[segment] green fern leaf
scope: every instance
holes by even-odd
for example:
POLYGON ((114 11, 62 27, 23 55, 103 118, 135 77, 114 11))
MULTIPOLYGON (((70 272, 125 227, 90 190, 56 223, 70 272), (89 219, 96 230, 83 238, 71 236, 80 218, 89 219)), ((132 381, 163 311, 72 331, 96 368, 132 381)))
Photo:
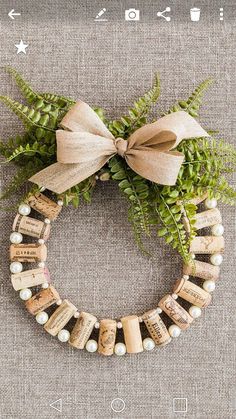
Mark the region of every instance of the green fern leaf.
POLYGON ((37 100, 41 99, 41 96, 36 92, 31 87, 14 68, 7 66, 9 67, 5 67, 7 73, 9 73, 14 79, 16 83, 23 95, 29 103, 31 103, 37 100))
POLYGON ((3 103, 21 119, 25 126, 29 129, 40 127, 44 127, 45 130, 51 131, 53 132, 57 122, 57 118, 53 115, 50 119, 50 125, 48 122, 47 126, 43 125, 41 118, 43 118, 43 115, 38 111, 32 108, 31 109, 24 105, 17 102, 6 96, 0 96, 0 101, 3 103))
POLYGON ((55 106, 61 108, 67 108, 73 105, 76 102, 72 99, 68 98, 61 95, 56 95, 52 93, 40 93, 40 96, 47 102, 54 105, 55 106))
POLYGON ((110 123, 108 127, 115 137, 120 136, 123 138, 127 138, 132 132, 143 125, 147 123, 147 117, 152 107, 157 101, 159 97, 160 93, 160 80, 158 75, 156 75, 152 89, 148 92, 142 97, 137 100, 134 104, 133 108, 129 109, 129 115, 123 116, 120 120, 116 120, 110 123))
POLYGON ((127 198, 130 204, 128 212, 128 218, 132 225, 135 239, 140 248, 144 253, 148 254, 142 243, 142 235, 144 234, 150 237, 150 227, 152 223, 150 216, 149 193, 149 185, 147 181, 127 167, 123 159, 115 156, 108 163, 110 170, 113 179, 119 182, 118 185, 121 191, 127 198))
POLYGON ((189 113, 192 117, 198 117, 198 112, 201 104, 201 100, 204 93, 210 86, 213 82, 212 78, 207 80, 203 81, 194 91, 187 100, 183 101, 184 100, 180 100, 178 103, 171 107, 171 109, 166 113, 163 115, 167 114, 182 110, 189 113))

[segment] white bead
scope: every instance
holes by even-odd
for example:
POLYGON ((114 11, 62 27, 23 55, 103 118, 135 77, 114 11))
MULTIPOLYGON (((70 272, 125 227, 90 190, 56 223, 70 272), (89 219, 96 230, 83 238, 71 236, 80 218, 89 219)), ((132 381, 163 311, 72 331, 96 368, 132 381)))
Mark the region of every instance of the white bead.
POLYGON ((74 314, 74 318, 79 318, 80 314, 78 311, 74 314))
POLYGON ((41 286, 43 289, 47 289, 49 286, 50 285, 46 282, 41 285, 41 286))
POLYGON ((194 253, 192 253, 191 256, 192 259, 194 260, 196 257, 194 253))
POLYGON ((173 292, 172 297, 175 301, 176 300, 178 299, 178 295, 174 293, 173 292))
POLYGON ((143 348, 148 351, 149 351, 153 350, 155 346, 155 341, 154 343, 153 339, 149 338, 145 338, 143 341, 143 348))
POLYGON ((22 289, 19 294, 20 298, 25 301, 31 298, 32 296, 32 291, 28 288, 24 288, 26 289, 22 289))
POLYGON ((170 336, 176 338, 177 336, 178 338, 181 332, 181 329, 176 325, 171 325, 168 329, 170 336))
POLYGON ((43 186, 42 187, 41 186, 39 190, 41 191, 39 192, 44 192, 46 189, 47 188, 43 186))
POLYGON ((117 322, 117 327, 118 329, 122 329, 122 322, 117 322))
POLYGON ((114 349, 114 353, 119 356, 121 356, 125 355, 126 351, 126 345, 123 343, 120 342, 116 344, 114 349))
POLYGON ((36 316, 35 318, 38 324, 43 325, 47 322, 49 317, 47 313, 43 311, 41 312, 39 312, 36 316))
POLYGON ((23 265, 19 262, 12 262, 10 265, 10 271, 14 274, 22 272, 23 268, 23 265))
POLYGON ((159 307, 158 306, 156 310, 158 314, 161 314, 162 313, 162 309, 159 307))
POLYGON ((215 282, 210 280, 208 280, 204 282, 203 285, 203 289, 208 292, 209 292, 209 293, 214 291, 215 289, 215 282))
POLYGON ((211 231, 214 236, 222 236, 224 232, 224 228, 222 224, 218 224, 214 225, 211 229, 211 231))
POLYGON ((27 204, 24 203, 20 205, 18 209, 18 211, 21 215, 25 216, 29 215, 31 211, 31 207, 27 204))
POLYGON ((20 244, 22 242, 23 238, 22 234, 18 232, 12 232, 10 236, 10 239, 11 243, 16 244, 20 244))
POLYGON ((189 308, 189 313, 191 316, 192 317, 195 319, 201 316, 201 308, 193 305, 189 308))
POLYGON ((63 206, 63 200, 58 200, 57 203, 59 206, 63 206))
POLYGON ((45 218, 44 223, 46 224, 50 224, 51 222, 49 218, 45 218))
POLYGON ((217 207, 217 200, 213 198, 214 199, 206 199, 205 202, 205 207, 208 209, 212 209, 217 207))
POLYGON ((45 242, 45 240, 43 239, 38 239, 38 243, 40 244, 44 244, 45 242))
POLYGON ((183 279, 186 280, 188 280, 189 279, 189 275, 183 275, 183 279))
POLYGON ((62 303, 62 300, 60 299, 59 298, 56 302, 56 303, 59 307, 62 303))
POLYGON ((211 255, 210 260, 213 265, 218 266, 222 264, 223 260, 223 256, 219 253, 214 253, 216 254, 211 255))
POLYGON ((94 352, 98 351, 97 350, 98 345, 96 341, 92 339, 90 340, 88 340, 86 344, 86 350, 91 353, 94 352))
POLYGON ((138 318, 139 322, 140 323, 144 322, 143 321, 142 317, 141 316, 138 318))
POLYGON ((100 323, 97 321, 94 326, 96 328, 94 329, 99 329, 100 327, 100 323))
POLYGON ((57 336, 60 342, 67 342, 69 340, 70 336, 70 332, 68 330, 64 329, 62 329, 58 334, 57 336))
POLYGON ((43 268, 45 267, 45 262, 39 262, 38 265, 38 267, 43 268))

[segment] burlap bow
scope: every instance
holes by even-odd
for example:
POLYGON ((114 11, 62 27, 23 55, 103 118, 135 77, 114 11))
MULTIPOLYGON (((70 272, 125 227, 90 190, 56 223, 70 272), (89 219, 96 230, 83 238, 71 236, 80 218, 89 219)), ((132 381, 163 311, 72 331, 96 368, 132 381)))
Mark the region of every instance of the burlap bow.
POLYGON ((110 158, 117 154, 125 158, 128 166, 141 176, 151 181, 164 185, 175 185, 178 173, 184 158, 183 154, 177 151, 171 151, 184 139, 208 136, 207 132, 188 114, 183 111, 176 112, 163 117, 156 122, 144 126, 137 130, 126 140, 114 137, 94 111, 85 102, 79 101, 67 112, 60 125, 65 129, 56 131, 57 147, 57 162, 39 172, 30 178, 31 181, 59 194, 86 179, 104 166, 110 158))

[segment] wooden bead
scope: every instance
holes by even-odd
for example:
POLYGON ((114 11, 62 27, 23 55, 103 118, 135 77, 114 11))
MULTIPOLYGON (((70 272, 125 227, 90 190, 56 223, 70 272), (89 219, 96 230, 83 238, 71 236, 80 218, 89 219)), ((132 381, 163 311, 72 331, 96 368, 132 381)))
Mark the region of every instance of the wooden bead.
POLYGON ((37 269, 29 270, 14 274, 11 275, 11 280, 13 287, 16 291, 27 288, 33 287, 46 283, 50 282, 50 274, 47 268, 39 268, 37 269))
POLYGON ((47 258, 47 249, 45 245, 43 244, 33 243, 35 244, 12 244, 10 247, 10 261, 27 262, 31 263, 36 262, 45 262, 47 258))
POLYGON ((81 312, 79 316, 71 333, 69 342, 71 346, 72 346, 78 349, 83 349, 85 346, 91 334, 95 324, 97 322, 97 318, 89 313, 85 312, 81 312))
POLYGON ((210 303, 212 298, 210 294, 200 287, 196 285, 190 281, 185 279, 181 279, 176 281, 173 288, 173 292, 185 300, 196 306, 200 307, 201 308, 207 307, 210 303))
POLYGON ((33 237, 37 237, 35 238, 46 240, 49 238, 51 226, 41 221, 28 216, 23 216, 19 214, 16 215, 13 225, 13 231, 14 231, 33 237))
POLYGON ((33 315, 35 315, 42 311, 43 311, 52 305, 56 303, 60 298, 59 294, 56 289, 52 286, 51 286, 46 289, 44 289, 39 292, 29 299, 25 304, 27 310, 33 315))
POLYGON ((151 337, 158 346, 163 346, 167 344, 171 341, 171 338, 167 329, 163 321, 159 315, 156 309, 148 311, 142 317, 151 337))
POLYGON ((171 295, 165 295, 160 301, 158 305, 173 321, 175 323, 182 329, 187 329, 190 325, 192 323, 193 319, 188 313, 181 305, 177 303, 177 301, 172 298, 171 295))
POLYGON ((130 315, 132 316, 128 316, 121 318, 122 325, 124 334, 124 338, 128 354, 129 353, 138 353, 143 351, 142 337, 141 334, 139 320, 138 316, 134 315, 130 315))
POLYGON ((50 199, 46 196, 41 193, 37 193, 33 195, 31 195, 28 199, 28 203, 33 209, 52 221, 56 219, 61 211, 62 207, 60 206, 55 202, 50 199))
POLYGON ((112 355, 114 352, 115 343, 116 335, 116 329, 117 329, 115 320, 108 319, 104 319, 100 321, 99 337, 98 342, 98 353, 99 353, 103 355, 108 356, 112 355))
POLYGON ((56 336, 60 330, 64 328, 64 327, 69 321, 73 316, 77 309, 71 302, 65 299, 61 304, 55 311, 44 326, 45 330, 50 334, 53 336, 56 336))
POLYGON ((220 270, 219 266, 215 266, 209 263, 204 262, 196 260, 184 265, 183 268, 183 274, 185 275, 194 276, 202 279, 211 280, 215 281, 219 279, 220 271, 220 270))
POLYGON ((204 228, 212 226, 216 224, 221 224, 222 220, 222 217, 220 211, 216 208, 214 208, 209 210, 198 213, 194 216, 195 222, 194 227, 198 230, 204 228))
POLYGON ((221 237, 205 236, 196 236, 192 241, 190 245, 190 253, 199 254, 209 254, 220 253, 224 252, 224 239, 221 235, 221 237))

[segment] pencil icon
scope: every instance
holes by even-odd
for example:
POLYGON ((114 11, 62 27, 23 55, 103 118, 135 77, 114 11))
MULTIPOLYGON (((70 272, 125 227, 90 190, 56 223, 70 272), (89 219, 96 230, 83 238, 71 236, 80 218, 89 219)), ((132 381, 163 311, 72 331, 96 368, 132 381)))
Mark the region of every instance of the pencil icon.
POLYGON ((100 11, 97 15, 95 19, 99 19, 106 11, 106 8, 104 8, 101 10, 100 11))

